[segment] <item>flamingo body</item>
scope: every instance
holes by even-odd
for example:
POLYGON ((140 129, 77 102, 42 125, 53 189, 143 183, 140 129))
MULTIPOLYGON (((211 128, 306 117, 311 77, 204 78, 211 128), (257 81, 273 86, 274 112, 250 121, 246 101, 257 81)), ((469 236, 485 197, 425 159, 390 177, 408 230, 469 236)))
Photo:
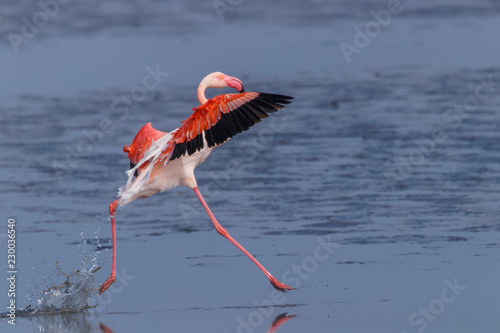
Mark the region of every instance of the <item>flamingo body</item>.
POLYGON ((248 256, 266 275, 276 289, 283 291, 293 289, 277 280, 247 251, 229 235, 225 229, 220 226, 198 190, 193 170, 207 158, 214 148, 226 142, 235 135, 247 130, 252 126, 289 103, 292 97, 282 95, 253 92, 244 92, 243 86, 240 80, 218 72, 210 74, 201 81, 197 93, 201 105, 193 109, 193 113, 176 129, 169 133, 155 130, 149 122, 141 128, 130 145, 123 146, 123 151, 128 153, 131 169, 127 171, 128 177, 127 183, 119 188, 118 199, 110 204, 110 212, 113 236, 113 264, 111 277, 100 287, 100 293, 104 292, 115 280, 116 254, 115 211, 117 206, 122 207, 139 198, 146 198, 159 192, 163 192, 180 185, 193 189, 219 233, 229 240, 248 256), (240 93, 219 95, 209 100, 205 99, 204 90, 208 87, 218 88, 231 87, 237 89, 240 93))

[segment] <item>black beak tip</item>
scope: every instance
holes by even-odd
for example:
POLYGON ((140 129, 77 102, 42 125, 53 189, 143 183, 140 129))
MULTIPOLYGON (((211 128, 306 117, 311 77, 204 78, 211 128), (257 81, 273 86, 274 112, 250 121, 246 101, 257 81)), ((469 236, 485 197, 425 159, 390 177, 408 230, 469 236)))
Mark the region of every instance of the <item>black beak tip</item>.
POLYGON ((245 91, 244 87, 242 86, 241 90, 237 91, 240 93, 244 93, 245 91))

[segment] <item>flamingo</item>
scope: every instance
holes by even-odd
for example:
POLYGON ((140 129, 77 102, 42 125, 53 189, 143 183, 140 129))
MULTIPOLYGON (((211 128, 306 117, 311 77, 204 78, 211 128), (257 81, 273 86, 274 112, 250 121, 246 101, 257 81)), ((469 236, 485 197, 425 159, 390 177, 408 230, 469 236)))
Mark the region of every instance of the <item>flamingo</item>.
POLYGON ((206 76, 200 83, 197 90, 197 97, 201 105, 193 109, 193 113, 176 129, 168 133, 154 129, 150 123, 145 124, 139 131, 130 145, 124 145, 123 150, 130 160, 130 168, 127 172, 128 178, 127 183, 118 189, 118 199, 109 204, 109 209, 112 232, 112 273, 99 289, 99 295, 104 292, 116 281, 116 246, 115 213, 118 206, 122 207, 139 198, 143 199, 159 192, 163 192, 180 185, 192 189, 206 211, 217 232, 231 242, 256 264, 277 290, 284 292, 293 288, 277 280, 242 246, 219 224, 200 192, 194 174, 194 169, 204 161, 214 148, 228 141, 234 135, 247 130, 252 126, 288 104, 293 97, 281 95, 255 92, 245 92, 241 80, 216 71, 206 76), (230 87, 236 89, 238 93, 219 95, 209 100, 205 96, 205 89, 210 88, 223 88, 230 87))

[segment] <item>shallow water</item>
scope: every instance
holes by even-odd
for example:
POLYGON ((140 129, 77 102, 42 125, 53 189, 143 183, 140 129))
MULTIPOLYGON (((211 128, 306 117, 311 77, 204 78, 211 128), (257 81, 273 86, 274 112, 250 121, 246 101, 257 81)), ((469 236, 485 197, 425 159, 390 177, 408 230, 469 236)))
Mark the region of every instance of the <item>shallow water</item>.
MULTIPOLYGON (((3 221, 16 218, 17 262, 16 309, 36 309, 44 291, 61 285, 86 262, 88 270, 72 282, 91 281, 81 300, 90 297, 85 310, 70 314, 18 315, 15 327, 0 317, 1 332, 134 332, 138 331, 223 332, 344 332, 391 331, 395 332, 492 331, 499 326, 496 286, 500 280, 499 255, 500 143, 499 139, 500 71, 498 55, 499 4, 489 1, 424 1, 402 2, 404 9, 348 62, 338 47, 343 42, 354 44, 355 26, 363 27, 373 18, 369 12, 388 8, 386 1, 291 1, 284 3, 242 2, 219 17, 211 1, 169 4, 150 0, 132 5, 122 0, 86 6, 74 1, 60 7, 58 14, 16 53, 5 37, 0 48, 3 78, 0 82, 0 143, 2 147, 0 204, 3 221), (182 187, 135 203, 117 211, 119 277, 111 291, 99 297, 95 290, 107 277, 111 268, 110 231, 107 206, 125 180, 129 163, 121 147, 130 143, 138 129, 148 121, 161 130, 173 130, 197 103, 195 90, 200 78, 216 69, 243 79, 247 91, 273 92, 295 96, 293 104, 217 149, 197 170, 198 185, 221 224, 276 276, 300 287, 279 296, 256 267, 244 255, 216 233, 193 192, 182 187), (146 75, 157 68, 164 73, 158 86, 143 96, 134 95, 146 75), (133 99, 130 108, 113 109, 114 101, 123 96, 133 99), (102 124, 110 121, 112 129, 103 129, 102 124), (94 275, 89 267, 101 267, 94 275)), ((21 31, 22 17, 32 18, 41 8, 27 1, 8 1, 0 7, 0 34, 21 31)), ((1 280, 2 304, 8 304, 8 282, 1 280)), ((6 257, 7 228, 0 230, 0 241, 6 257)))

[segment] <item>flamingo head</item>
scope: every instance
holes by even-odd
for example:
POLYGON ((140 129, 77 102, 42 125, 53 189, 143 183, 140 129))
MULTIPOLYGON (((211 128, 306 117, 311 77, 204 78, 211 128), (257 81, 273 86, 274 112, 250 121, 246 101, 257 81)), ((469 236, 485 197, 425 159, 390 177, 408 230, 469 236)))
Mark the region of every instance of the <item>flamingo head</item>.
POLYGON ((244 92, 244 88, 242 83, 239 79, 224 74, 220 72, 215 72, 208 75, 204 78, 200 84, 208 88, 219 88, 230 87, 236 89, 240 93, 244 92))

